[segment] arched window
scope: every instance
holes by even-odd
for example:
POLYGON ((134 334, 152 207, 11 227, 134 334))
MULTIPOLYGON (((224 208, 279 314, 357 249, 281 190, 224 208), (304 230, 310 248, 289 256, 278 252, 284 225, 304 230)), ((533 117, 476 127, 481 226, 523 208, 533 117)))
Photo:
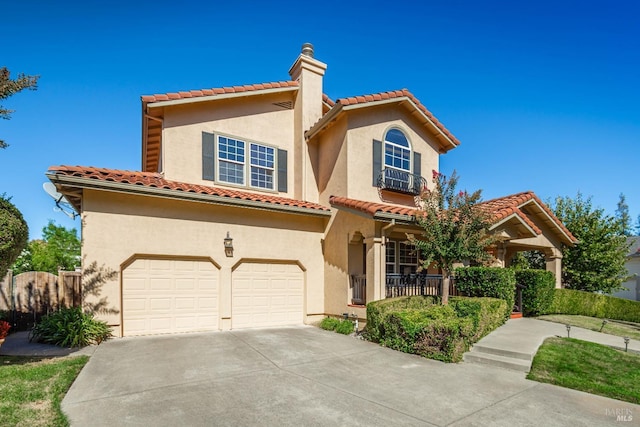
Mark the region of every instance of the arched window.
POLYGON ((411 147, 407 138, 403 132, 395 127, 387 131, 384 138, 384 168, 392 168, 400 171, 411 172, 411 147))

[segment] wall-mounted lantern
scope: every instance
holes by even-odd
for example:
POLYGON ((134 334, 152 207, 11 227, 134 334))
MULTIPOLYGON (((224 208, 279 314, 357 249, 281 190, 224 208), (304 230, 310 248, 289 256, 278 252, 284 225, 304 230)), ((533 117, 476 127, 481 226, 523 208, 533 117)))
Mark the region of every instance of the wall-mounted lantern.
POLYGON ((224 240, 224 245, 225 255, 228 257, 232 257, 234 248, 233 247, 233 240, 230 236, 228 231, 226 237, 224 240))

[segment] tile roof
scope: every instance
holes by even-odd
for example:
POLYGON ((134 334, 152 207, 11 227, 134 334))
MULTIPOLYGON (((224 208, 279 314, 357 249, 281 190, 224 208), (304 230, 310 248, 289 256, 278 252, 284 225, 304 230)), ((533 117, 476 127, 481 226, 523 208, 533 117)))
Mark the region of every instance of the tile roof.
POLYGON ((329 208, 318 204, 289 198, 265 194, 254 193, 245 191, 166 180, 161 174, 149 172, 131 171, 79 166, 63 166, 51 166, 47 173, 91 180, 96 180, 154 188, 206 195, 216 196, 240 200, 259 202, 269 205, 285 206, 326 212, 330 212, 329 208))
MULTIPOLYGON (((558 218, 553 213, 533 192, 528 191, 511 195, 482 202, 478 205, 485 207, 490 213, 492 217, 492 222, 496 223, 512 215, 516 215, 532 229, 538 235, 542 234, 542 230, 519 208, 531 201, 535 201, 543 211, 545 211, 553 221, 571 241, 577 242, 577 240, 558 218)), ((332 206, 340 208, 345 208, 361 212, 373 217, 378 213, 402 215, 415 217, 419 208, 404 206, 399 206, 382 203, 361 201, 344 197, 331 196, 329 201, 332 206)))
POLYGON ((323 93, 322 98, 323 102, 324 102, 330 106, 331 107, 333 107, 335 105, 335 101, 334 101, 327 95, 323 93))
POLYGON ((417 210, 415 207, 399 206, 383 203, 369 202, 343 197, 331 196, 329 201, 332 206, 341 207, 358 211, 373 216, 378 213, 395 214, 399 215, 414 216, 417 210))
POLYGON ((366 95, 343 98, 339 99, 335 102, 344 106, 387 100, 396 98, 405 97, 409 98, 417 107, 421 111, 432 121, 435 126, 439 129, 456 145, 460 145, 460 141, 415 97, 411 92, 406 89, 402 89, 400 90, 390 91, 366 95))
POLYGON ((184 91, 163 94, 147 95, 141 97, 142 101, 148 103, 198 97, 211 96, 233 93, 249 92, 268 89, 292 87, 298 87, 299 85, 297 81, 281 81, 277 82, 272 82, 226 87, 205 89, 198 90, 184 91))
MULTIPOLYGON (((527 191, 515 194, 482 202, 481 205, 487 206, 494 215, 496 222, 510 215, 515 214, 524 219, 527 218, 527 224, 532 225, 527 216, 519 209, 526 203, 533 201, 541 208, 562 231, 573 243, 578 241, 566 227, 555 215, 548 206, 544 203, 531 191, 527 191)), ((536 232, 540 234, 539 229, 534 225, 536 232)))

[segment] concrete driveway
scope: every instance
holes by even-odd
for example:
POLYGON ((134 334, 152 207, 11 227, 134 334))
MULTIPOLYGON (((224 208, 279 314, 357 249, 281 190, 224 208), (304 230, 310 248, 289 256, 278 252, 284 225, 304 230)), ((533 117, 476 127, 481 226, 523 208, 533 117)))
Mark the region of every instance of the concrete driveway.
POLYGON ((371 343, 310 327, 284 328, 136 338, 115 339, 99 346, 63 400, 62 407, 74 426, 351 426, 385 426, 394 425, 459 426, 567 426, 640 425, 640 406, 526 380, 524 374, 499 368, 466 363, 446 364, 390 350, 371 343), (617 415, 623 415, 632 421, 617 421, 617 415))

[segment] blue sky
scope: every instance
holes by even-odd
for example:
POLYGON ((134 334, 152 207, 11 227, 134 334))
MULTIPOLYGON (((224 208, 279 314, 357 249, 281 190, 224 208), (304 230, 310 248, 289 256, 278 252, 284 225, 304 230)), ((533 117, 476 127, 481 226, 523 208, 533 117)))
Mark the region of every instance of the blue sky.
POLYGON ((575 196, 578 191, 593 198, 594 204, 613 215, 620 192, 625 194, 634 222, 640 212, 640 194, 637 175, 640 163, 640 44, 639 5, 633 1, 554 1, 522 2, 505 1, 285 2, 236 2, 114 1, 79 2, 59 1, 2 2, 4 44, 0 50, 0 64, 13 71, 40 75, 39 90, 22 92, 2 102, 3 107, 16 110, 11 120, 0 122, 0 136, 11 145, 0 153, 0 192, 9 195, 28 221, 32 238, 37 238, 49 219, 67 227, 80 228, 80 223, 53 211, 53 202, 41 188, 50 165, 79 165, 136 170, 140 168, 141 134, 140 95, 283 80, 305 41, 314 43, 316 58, 328 64, 323 91, 333 98, 407 88, 461 141, 461 146, 441 157, 441 171, 447 174, 456 169, 461 177, 460 185, 468 190, 483 189, 484 200, 531 189, 544 200, 558 196, 575 196))

